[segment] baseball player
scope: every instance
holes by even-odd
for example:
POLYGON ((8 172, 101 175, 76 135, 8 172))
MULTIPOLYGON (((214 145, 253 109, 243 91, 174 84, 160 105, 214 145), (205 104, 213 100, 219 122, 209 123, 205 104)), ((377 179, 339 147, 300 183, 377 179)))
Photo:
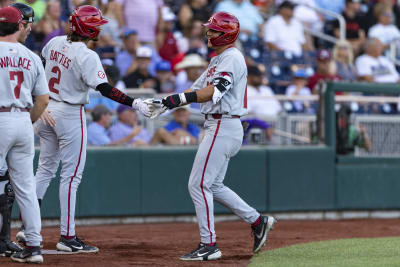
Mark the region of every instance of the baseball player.
MULTIPOLYGON (((33 172, 34 142, 32 123, 36 121, 45 109, 49 101, 49 92, 42 63, 39 57, 17 41, 25 39, 28 33, 24 24, 22 13, 16 7, 5 7, 0 10, 0 78, 2 86, 0 88, 0 163, 6 162, 9 170, 10 182, 15 192, 15 196, 21 211, 21 216, 26 229, 27 248, 10 256, 13 261, 39 263, 43 262, 40 245, 42 238, 40 234, 41 227, 40 212, 36 196, 36 187, 33 172), (31 103, 33 94, 35 98, 35 104, 31 103)), ((6 195, 7 205, 11 202, 10 190, 7 190, 6 195)))
MULTIPOLYGON (((0 229, 0 256, 9 256, 16 252, 22 251, 21 247, 10 239, 11 225, 11 214, 15 198, 15 194, 10 182, 10 178, 7 170, 7 166, 4 161, 0 170, 0 192, 2 192, 0 195, 0 212, 1 216, 0 229)), ((32 8, 27 5, 20 3, 15 3, 10 6, 16 7, 22 13, 23 29, 22 28, 23 33, 19 35, 18 41, 21 43, 24 43, 31 30, 31 26, 34 20, 34 12, 32 8)))
MULTIPOLYGON (((151 116, 152 107, 146 104, 140 99, 131 98, 109 84, 98 55, 87 47, 87 43, 91 40, 96 40, 100 30, 100 26, 108 22, 102 16, 101 11, 92 6, 85 5, 77 8, 70 17, 70 33, 66 36, 61 36, 51 39, 43 49, 41 54, 45 62, 45 70, 50 92, 50 102, 48 108, 51 113, 51 117, 46 110, 38 124, 38 134, 40 138, 40 150, 39 165, 36 173, 37 191, 37 197, 41 202, 50 183, 55 176, 60 160, 61 162, 61 175, 59 193, 61 216, 61 237, 56 246, 58 250, 77 253, 82 252, 88 253, 99 252, 97 247, 87 245, 76 236, 75 229, 75 213, 76 193, 81 180, 86 158, 87 130, 84 106, 89 100, 89 88, 97 89, 102 95, 122 104, 138 109, 146 116, 151 116), (49 123, 48 118, 54 118, 56 124, 53 126, 49 123)), ((24 237, 22 231, 16 235, 19 240, 23 241, 24 237)))
POLYGON ((219 12, 214 14, 204 26, 207 30, 208 46, 215 49, 217 55, 211 61, 207 69, 190 88, 183 93, 171 95, 162 100, 162 104, 169 109, 195 102, 201 103, 201 111, 205 116, 205 136, 199 146, 193 165, 189 180, 188 188, 192 199, 194 203, 201 236, 201 241, 198 247, 191 252, 180 257, 181 260, 215 260, 221 258, 221 251, 217 248, 214 226, 213 203, 214 199, 230 209, 241 218, 251 225, 254 238, 253 252, 257 253, 266 242, 268 233, 273 227, 276 221, 273 217, 260 215, 257 211, 246 203, 235 193, 223 184, 224 179, 230 158, 237 154, 240 149, 243 138, 243 130, 240 117, 247 114, 247 98, 246 94, 247 70, 243 55, 233 45, 239 34, 239 22, 235 16, 225 12, 219 12))

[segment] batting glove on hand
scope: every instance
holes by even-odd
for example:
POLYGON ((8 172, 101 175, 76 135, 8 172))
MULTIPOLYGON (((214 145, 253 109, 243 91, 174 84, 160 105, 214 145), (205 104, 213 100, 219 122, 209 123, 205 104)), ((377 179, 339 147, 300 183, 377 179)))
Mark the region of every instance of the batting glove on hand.
POLYGON ((143 100, 139 99, 135 99, 133 102, 132 107, 138 110, 146 117, 151 117, 154 110, 154 106, 146 104, 143 100))
POLYGON ((181 95, 184 95, 182 94, 174 94, 169 96, 168 96, 163 99, 162 100, 162 104, 169 109, 172 109, 177 107, 181 105, 181 104, 185 104, 183 100, 182 102, 181 95))
POLYGON ((152 110, 152 116, 151 114, 150 119, 153 119, 157 117, 163 113, 167 110, 167 106, 166 108, 162 103, 162 100, 155 99, 151 98, 147 99, 146 98, 143 102, 150 106, 154 108, 153 112, 152 110))

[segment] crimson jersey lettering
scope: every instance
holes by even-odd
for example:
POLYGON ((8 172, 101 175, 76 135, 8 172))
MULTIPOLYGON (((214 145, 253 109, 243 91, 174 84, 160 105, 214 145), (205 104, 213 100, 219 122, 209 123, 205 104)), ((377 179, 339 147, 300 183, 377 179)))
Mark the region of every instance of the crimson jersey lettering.
POLYGON ((54 50, 51 50, 50 56, 50 60, 54 61, 58 63, 64 67, 66 69, 68 69, 70 65, 71 59, 70 59, 62 53, 54 50))
POLYGON ((31 66, 31 60, 23 57, 18 57, 20 58, 14 57, 7 56, 0 58, 0 67, 3 68, 10 68, 8 67, 17 68, 22 68, 26 70, 30 70, 31 66))

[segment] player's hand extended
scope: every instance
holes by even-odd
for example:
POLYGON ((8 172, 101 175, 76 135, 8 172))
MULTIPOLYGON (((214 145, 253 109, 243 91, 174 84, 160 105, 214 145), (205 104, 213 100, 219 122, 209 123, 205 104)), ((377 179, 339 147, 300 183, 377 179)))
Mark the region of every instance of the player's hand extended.
POLYGON ((155 107, 151 105, 146 104, 142 99, 135 99, 133 102, 132 107, 138 110, 146 117, 151 117, 152 115, 153 110, 154 112, 155 107))
POLYGON ((178 107, 182 102, 180 98, 179 94, 174 94, 169 96, 168 96, 163 99, 162 100, 162 104, 169 109, 172 109, 178 107))
POLYGON ((150 119, 153 119, 157 117, 166 111, 168 109, 162 104, 162 100, 158 99, 151 98, 147 99, 146 99, 142 101, 148 105, 152 106, 155 109, 152 111, 152 115, 150 117, 150 119))
POLYGON ((41 119, 42 121, 45 125, 48 125, 54 127, 56 125, 56 121, 55 120, 51 115, 51 111, 47 110, 44 110, 44 111, 40 117, 40 121, 41 119))

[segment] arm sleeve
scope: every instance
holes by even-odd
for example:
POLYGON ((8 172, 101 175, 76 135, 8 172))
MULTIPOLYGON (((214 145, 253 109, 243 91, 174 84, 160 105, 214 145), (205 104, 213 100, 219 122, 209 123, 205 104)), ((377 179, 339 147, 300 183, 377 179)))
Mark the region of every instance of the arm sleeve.
POLYGON ((45 72, 43 66, 43 65, 39 57, 35 55, 34 59, 35 63, 35 65, 37 68, 37 75, 34 87, 32 91, 32 95, 37 96, 48 94, 49 94, 49 90, 47 81, 45 76, 45 72))
POLYGON ((132 106, 134 99, 116 88, 112 87, 110 84, 106 83, 102 83, 97 86, 96 89, 98 91, 104 96, 121 104, 127 105, 128 106, 132 106))
POLYGON ((225 94, 233 87, 234 82, 234 72, 237 76, 240 76, 240 67, 241 65, 234 56, 226 56, 221 59, 217 66, 215 73, 213 77, 214 92, 212 100, 214 104, 220 101, 225 94))
POLYGON ((89 50, 85 50, 85 52, 82 56, 82 61, 80 62, 82 79, 90 88, 96 89, 96 87, 100 84, 105 83, 108 81, 103 67, 100 60, 99 56, 93 51, 89 50))

